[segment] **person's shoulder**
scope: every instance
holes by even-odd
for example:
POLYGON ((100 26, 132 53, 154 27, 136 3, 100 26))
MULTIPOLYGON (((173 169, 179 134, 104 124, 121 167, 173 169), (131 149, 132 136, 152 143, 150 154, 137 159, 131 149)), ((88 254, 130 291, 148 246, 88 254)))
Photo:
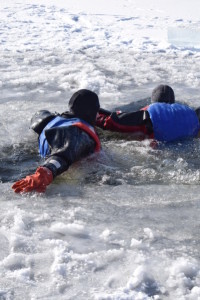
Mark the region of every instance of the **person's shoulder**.
POLYGON ((55 113, 51 113, 50 111, 46 110, 38 110, 33 116, 31 120, 31 123, 30 128, 34 130, 37 134, 41 134, 42 131, 47 124, 54 118, 59 114, 55 113))

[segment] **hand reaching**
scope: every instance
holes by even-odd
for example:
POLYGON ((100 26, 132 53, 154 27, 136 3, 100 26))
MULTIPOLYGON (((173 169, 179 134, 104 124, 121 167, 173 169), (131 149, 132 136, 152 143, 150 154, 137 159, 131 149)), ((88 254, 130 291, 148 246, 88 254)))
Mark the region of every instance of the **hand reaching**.
POLYGON ((35 191, 40 193, 44 193, 46 190, 47 185, 49 185, 53 180, 53 175, 51 171, 48 168, 44 167, 39 167, 34 174, 30 175, 25 178, 18 181, 13 184, 12 189, 17 193, 28 192, 35 191))

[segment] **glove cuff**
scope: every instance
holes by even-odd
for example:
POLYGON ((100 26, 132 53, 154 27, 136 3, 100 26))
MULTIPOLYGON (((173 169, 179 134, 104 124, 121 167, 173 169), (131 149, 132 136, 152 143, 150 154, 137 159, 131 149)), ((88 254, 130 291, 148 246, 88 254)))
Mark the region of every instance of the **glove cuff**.
POLYGON ((43 182, 45 178, 45 184, 48 185, 53 181, 53 174, 51 170, 46 167, 41 167, 41 166, 37 168, 36 173, 36 174, 40 175, 38 176, 43 178, 43 182))

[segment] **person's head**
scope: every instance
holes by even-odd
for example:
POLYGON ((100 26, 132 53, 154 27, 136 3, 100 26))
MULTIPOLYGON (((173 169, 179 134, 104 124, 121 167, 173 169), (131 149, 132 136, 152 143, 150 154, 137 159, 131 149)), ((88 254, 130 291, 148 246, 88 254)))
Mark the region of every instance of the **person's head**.
POLYGON ((153 89, 151 97, 151 102, 154 103, 158 102, 172 104, 175 102, 175 95, 173 90, 170 86, 161 84, 162 85, 159 85, 153 89))
POLYGON ((69 108, 71 113, 75 115, 75 116, 84 120, 90 124, 93 125, 95 124, 96 116, 98 112, 100 107, 99 100, 97 94, 89 90, 85 89, 80 89, 82 90, 79 90, 73 94, 69 101, 69 108))

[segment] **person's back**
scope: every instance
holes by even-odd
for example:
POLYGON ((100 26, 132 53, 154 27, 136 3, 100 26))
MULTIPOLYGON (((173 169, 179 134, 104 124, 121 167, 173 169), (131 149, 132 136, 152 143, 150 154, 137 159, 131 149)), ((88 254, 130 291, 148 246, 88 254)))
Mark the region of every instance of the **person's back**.
MULTIPOLYGON (((42 176, 44 180, 46 169, 47 173, 52 175, 48 184, 43 184, 41 176, 32 175, 26 177, 32 177, 34 184, 29 184, 26 178, 13 185, 14 192, 21 192, 35 190, 41 192, 45 191, 46 187, 53 179, 55 177, 67 170, 72 163, 94 152, 100 150, 100 141, 93 127, 99 107, 99 101, 96 94, 87 90, 80 90, 71 97, 69 104, 69 112, 65 112, 61 114, 50 113, 49 111, 43 110, 36 113, 33 117, 31 123, 31 127, 39 136, 39 151, 41 156, 46 158, 45 163, 38 169, 42 171, 42 176), (37 180, 33 180, 37 177, 37 180)), ((36 174, 38 173, 36 169, 36 174)))
MULTIPOLYGON (((138 111, 128 112, 120 112, 122 111, 114 112, 110 112, 101 108, 100 108, 98 116, 96 120, 96 126, 104 130, 108 130, 116 132, 129 133, 133 133, 135 138, 143 139, 146 138, 153 138, 153 133, 152 126, 147 109, 148 110, 149 105, 142 108, 138 111)), ((166 103, 173 104, 175 101, 175 95, 173 90, 170 86, 161 84, 154 88, 152 92, 151 99, 151 103, 166 103)))
POLYGON ((147 110, 152 123, 152 127, 154 134, 154 138, 159 141, 163 141, 168 142, 174 141, 191 137, 193 138, 197 136, 200 127, 198 118, 195 110, 186 105, 181 104, 177 103, 172 104, 162 103, 154 103, 149 106, 147 110))

